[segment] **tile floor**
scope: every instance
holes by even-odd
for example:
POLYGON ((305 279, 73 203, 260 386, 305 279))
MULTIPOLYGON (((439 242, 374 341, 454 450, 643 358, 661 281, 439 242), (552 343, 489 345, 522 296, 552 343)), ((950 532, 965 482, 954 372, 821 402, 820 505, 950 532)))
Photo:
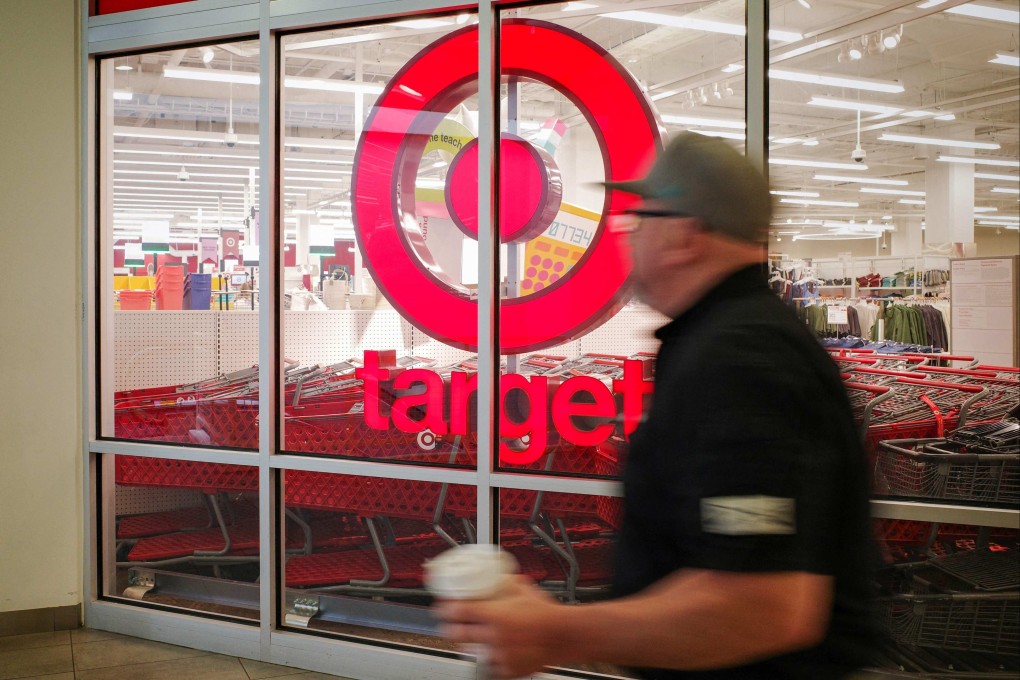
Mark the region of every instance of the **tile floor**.
POLYGON ((100 631, 76 630, 0 637, 0 680, 22 679, 27 680, 260 680, 274 678, 289 680, 348 680, 340 677, 227 656, 100 631))

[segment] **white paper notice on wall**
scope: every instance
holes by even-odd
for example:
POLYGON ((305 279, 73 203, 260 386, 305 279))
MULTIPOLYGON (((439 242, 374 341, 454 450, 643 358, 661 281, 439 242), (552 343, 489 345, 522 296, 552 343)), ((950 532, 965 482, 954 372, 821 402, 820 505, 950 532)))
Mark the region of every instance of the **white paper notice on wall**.
POLYGON ((1012 274, 1012 262, 1008 259, 977 259, 975 260, 955 260, 952 264, 952 281, 959 284, 996 282, 1003 281, 1010 281, 1012 274))
POLYGON ((975 357, 981 363, 995 365, 1017 365, 1016 311, 1015 292, 1018 259, 1014 257, 992 257, 957 260, 951 261, 951 332, 953 353, 975 357))
POLYGON ((846 306, 827 306, 827 321, 829 324, 844 325, 848 323, 848 312, 846 306))

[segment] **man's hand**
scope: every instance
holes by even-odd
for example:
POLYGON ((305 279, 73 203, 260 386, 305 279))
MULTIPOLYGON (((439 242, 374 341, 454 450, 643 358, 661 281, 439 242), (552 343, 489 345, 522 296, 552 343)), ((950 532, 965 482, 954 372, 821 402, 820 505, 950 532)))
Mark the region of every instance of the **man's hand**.
POLYGON ((494 678, 517 678, 539 671, 545 666, 563 661, 556 631, 556 622, 565 607, 540 589, 527 577, 515 576, 501 591, 498 597, 487 600, 440 600, 433 612, 441 622, 440 634, 462 645, 478 644, 484 645, 489 671, 494 678))

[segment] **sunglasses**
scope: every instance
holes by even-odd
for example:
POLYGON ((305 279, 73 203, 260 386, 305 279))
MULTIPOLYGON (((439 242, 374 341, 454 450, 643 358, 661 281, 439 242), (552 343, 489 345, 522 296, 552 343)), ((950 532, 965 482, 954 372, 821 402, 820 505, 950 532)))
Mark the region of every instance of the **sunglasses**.
POLYGON ((658 218, 689 218, 695 216, 688 213, 659 209, 648 209, 640 208, 622 211, 611 216, 609 226, 612 231, 619 232, 634 232, 640 229, 643 220, 658 218))

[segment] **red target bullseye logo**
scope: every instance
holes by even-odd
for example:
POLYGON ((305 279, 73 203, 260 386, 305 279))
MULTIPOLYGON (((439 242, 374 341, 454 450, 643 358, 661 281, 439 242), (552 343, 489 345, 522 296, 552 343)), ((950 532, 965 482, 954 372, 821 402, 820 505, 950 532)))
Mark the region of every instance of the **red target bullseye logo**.
MULTIPOLYGON (((394 76, 374 106, 357 147, 352 184, 353 219, 366 265, 389 302, 413 325, 442 342, 467 350, 477 350, 478 307, 470 291, 444 274, 425 245, 415 217, 415 180, 426 144, 444 115, 477 91, 478 28, 468 27, 447 35, 420 52, 394 76)), ((606 180, 629 179, 641 175, 653 151, 662 148, 659 127, 651 105, 627 71, 605 50, 582 35, 552 23, 513 18, 500 23, 501 74, 542 82, 568 97, 585 116, 600 146, 606 180)), ((624 254, 625 234, 605 230, 605 215, 623 209, 635 199, 619 192, 607 192, 596 234, 581 259, 563 276, 549 282, 539 292, 501 301, 499 346, 504 355, 532 351, 560 344, 589 331, 617 312, 628 297, 629 264, 624 254)), ((500 237, 502 242, 528 241, 544 231, 555 217, 562 194, 559 173, 551 157, 517 136, 506 134, 500 139, 500 237)), ((445 196, 452 220, 466 235, 477 237, 477 144, 471 141, 457 154, 448 174, 445 196)))

